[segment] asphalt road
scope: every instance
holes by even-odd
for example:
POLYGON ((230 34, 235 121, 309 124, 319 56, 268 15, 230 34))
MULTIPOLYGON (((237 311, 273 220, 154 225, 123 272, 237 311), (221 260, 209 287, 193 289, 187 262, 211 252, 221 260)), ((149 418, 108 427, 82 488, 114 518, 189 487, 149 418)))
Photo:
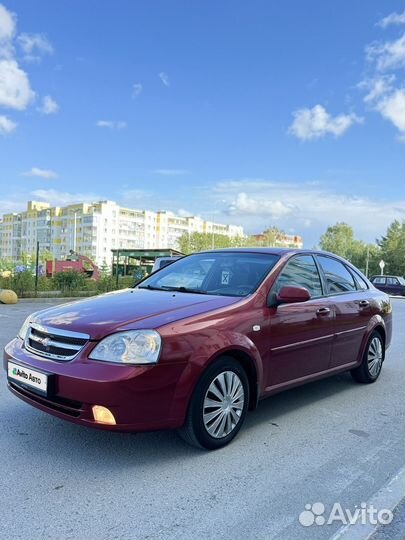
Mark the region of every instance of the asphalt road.
MULTIPOLYGON (((253 539, 314 540, 331 538, 342 524, 303 527, 297 519, 307 503, 322 502, 328 509, 336 502, 349 509, 366 502, 404 466, 405 432, 404 418, 405 400, 405 299, 394 300, 394 338, 378 383, 371 385, 358 385, 346 374, 289 391, 262 402, 257 411, 250 414, 238 438, 229 447, 210 453, 187 447, 174 433, 116 434, 76 426, 47 415, 23 403, 7 391, 5 372, 0 375, 0 505, 1 511, 0 540, 163 539, 249 540, 253 539)), ((0 346, 4 345, 17 331, 26 314, 43 306, 22 303, 15 306, 0 306, 0 346)))

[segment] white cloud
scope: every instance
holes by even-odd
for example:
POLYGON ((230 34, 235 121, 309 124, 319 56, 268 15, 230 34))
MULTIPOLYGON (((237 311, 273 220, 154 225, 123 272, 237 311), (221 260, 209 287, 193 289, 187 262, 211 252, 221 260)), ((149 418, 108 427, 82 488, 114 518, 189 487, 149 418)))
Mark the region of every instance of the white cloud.
POLYGON ((57 206, 62 206, 77 203, 85 202, 89 203, 101 200, 105 200, 105 198, 93 193, 72 193, 60 191, 52 189, 45 190, 41 189, 31 191, 31 196, 37 199, 42 200, 48 202, 52 205, 57 206))
POLYGON ((138 189, 127 189, 118 192, 118 197, 120 204, 126 207, 138 207, 143 204, 143 201, 152 197, 153 193, 146 190, 138 189))
POLYGON ((190 174, 190 171, 189 171, 185 169, 174 169, 165 168, 161 169, 156 169, 151 172, 155 174, 166 176, 181 176, 190 174))
POLYGON ((376 106, 376 109, 381 113, 383 117, 391 121, 404 136, 405 134, 405 89, 397 89, 397 90, 383 98, 376 106))
POLYGON ((158 75, 162 82, 166 87, 168 87, 170 86, 170 82, 168 74, 164 72, 160 72, 159 75, 158 75))
POLYGON ((231 214, 241 214, 255 216, 261 216, 265 215, 270 217, 275 220, 294 212, 294 206, 288 203, 285 203, 279 200, 273 200, 259 199, 250 196, 244 192, 240 192, 228 207, 231 214))
POLYGON ((317 237, 329 225, 339 221, 351 223, 359 237, 372 242, 382 234, 393 219, 405 219, 405 201, 387 201, 352 195, 340 194, 320 184, 293 182, 289 183, 269 181, 265 179, 244 179, 219 182, 211 192, 207 194, 207 198, 212 197, 214 206, 225 206, 228 220, 244 226, 248 232, 259 232, 267 226, 274 224, 286 230, 293 228, 299 233, 304 229, 308 230, 307 234, 317 237))
POLYGON ((377 25, 385 29, 386 28, 391 25, 398 25, 405 24, 405 9, 403 13, 398 13, 394 12, 385 17, 378 22, 377 25))
POLYGON ((0 106, 22 110, 23 110, 31 103, 35 96, 35 94, 31 89, 29 80, 27 74, 20 68, 15 60, 10 60, 4 59, 0 61, 0 106))
POLYGON ((4 115, 0 115, 0 135, 6 135, 12 132, 17 128, 17 124, 4 115))
POLYGON ((367 91, 367 93, 363 99, 365 103, 371 103, 384 95, 388 92, 392 90, 392 86, 396 78, 395 75, 391 75, 387 76, 382 76, 376 77, 372 79, 367 79, 362 81, 358 84, 358 88, 363 89, 367 91))
POLYGON ((375 62, 377 69, 381 71, 392 69, 397 69, 405 66, 405 32, 401 37, 394 41, 378 42, 373 42, 366 47, 366 53, 367 57, 370 62, 375 62))
MULTIPOLYGON (((397 40, 383 43, 379 42, 374 42, 366 48, 367 59, 375 64, 375 77, 359 82, 358 87, 367 92, 363 99, 365 103, 381 114, 383 118, 390 121, 400 132, 400 140, 405 141, 405 87, 395 86, 397 79, 396 75, 392 73, 384 75, 380 72, 388 69, 392 71, 401 67, 405 67, 405 33, 397 40)), ((390 24, 398 24, 403 16, 405 24, 405 10, 403 14, 392 14, 381 21, 380 26, 386 27, 390 24)))
POLYGON ((334 117, 329 114, 323 106, 318 104, 311 109, 305 108, 299 110, 293 113, 294 120, 288 131, 301 140, 311 140, 321 138, 328 134, 332 134, 336 137, 340 136, 351 127, 354 123, 362 123, 363 119, 353 113, 347 114, 341 114, 334 117))
POLYGON ((32 167, 31 170, 22 173, 23 176, 38 177, 45 179, 54 179, 58 177, 58 175, 55 171, 44 169, 43 169, 36 167, 32 167))
POLYGON ((0 5, 0 43, 12 40, 14 36, 16 28, 16 16, 5 8, 1 3, 0 5))
POLYGON ((122 129, 127 127, 127 123, 124 121, 118 121, 104 120, 100 120, 96 122, 96 126, 101 128, 116 129, 122 129))
POLYGON ((190 211, 186 209, 182 208, 181 208, 176 211, 176 215, 177 215, 181 217, 188 217, 196 215, 194 214, 190 211))
POLYGON ((38 111, 39 111, 43 114, 48 115, 57 113, 59 109, 59 105, 57 103, 51 96, 47 95, 43 97, 40 107, 38 107, 38 111))
POLYGON ((132 87, 132 97, 136 98, 137 97, 141 94, 143 89, 143 85, 140 83, 134 83, 132 87))
POLYGON ((47 54, 50 55, 54 52, 53 48, 51 44, 45 35, 41 34, 23 33, 18 36, 17 41, 21 48, 24 54, 24 59, 27 61, 40 61, 43 55, 47 54))
POLYGON ((26 210, 26 199, 21 197, 21 193, 11 193, 7 198, 2 196, 0 199, 0 216, 3 216, 4 214, 18 212, 26 210))

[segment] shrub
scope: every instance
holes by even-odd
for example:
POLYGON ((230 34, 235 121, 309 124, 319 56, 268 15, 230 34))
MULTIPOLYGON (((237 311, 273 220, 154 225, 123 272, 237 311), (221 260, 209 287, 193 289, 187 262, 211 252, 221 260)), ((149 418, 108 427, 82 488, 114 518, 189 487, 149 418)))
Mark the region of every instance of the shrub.
POLYGON ((100 279, 96 282, 97 291, 100 293, 105 293, 114 290, 116 285, 115 278, 111 275, 101 275, 100 279))
POLYGON ((18 296, 22 297, 26 293, 34 289, 35 279, 31 271, 27 269, 21 269, 21 271, 16 271, 10 279, 10 284, 8 288, 12 289, 16 292, 18 296))
POLYGON ((80 272, 69 270, 71 271, 56 272, 52 278, 56 289, 60 289, 64 295, 71 295, 73 291, 86 287, 86 279, 84 275, 80 272))

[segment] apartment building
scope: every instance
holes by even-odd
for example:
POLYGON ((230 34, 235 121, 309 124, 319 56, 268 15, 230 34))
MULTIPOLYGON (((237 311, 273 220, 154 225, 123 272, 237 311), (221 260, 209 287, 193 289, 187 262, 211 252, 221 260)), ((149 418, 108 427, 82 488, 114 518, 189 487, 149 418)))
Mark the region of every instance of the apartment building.
POLYGON ((178 240, 183 233, 201 232, 223 234, 230 237, 243 236, 243 228, 239 226, 220 224, 207 221, 195 216, 177 216, 170 212, 161 211, 157 212, 125 208, 112 201, 101 201, 89 204, 84 202, 63 207, 54 207, 42 202, 28 201, 26 212, 6 214, 0 224, 0 257, 14 261, 20 259, 22 254, 34 254, 38 240, 41 252, 50 251, 56 259, 66 258, 71 250, 76 251, 93 259, 98 264, 111 263, 111 249, 178 248, 178 240))

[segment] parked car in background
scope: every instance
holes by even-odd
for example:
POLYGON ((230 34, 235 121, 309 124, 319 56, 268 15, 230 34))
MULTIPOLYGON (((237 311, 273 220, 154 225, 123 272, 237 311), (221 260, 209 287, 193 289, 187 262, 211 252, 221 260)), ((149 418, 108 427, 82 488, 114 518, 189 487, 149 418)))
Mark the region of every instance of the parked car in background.
POLYGON ((187 442, 208 449, 216 449, 229 443, 239 431, 249 409, 254 409, 260 399, 290 388, 341 372, 350 371, 355 380, 362 383, 374 383, 379 376, 392 335, 392 310, 389 297, 374 287, 361 272, 348 262, 330 253, 287 249, 246 248, 203 252, 184 257, 144 279, 136 287, 46 309, 28 317, 16 337, 5 347, 4 366, 7 372, 9 389, 22 400, 46 412, 81 425, 120 431, 141 431, 176 428, 187 442))
POLYGON ((405 296, 405 279, 400 276, 371 276, 371 281, 375 287, 384 292, 390 295, 397 296, 405 296))
POLYGON ((180 258, 182 257, 178 256, 174 256, 172 257, 161 257, 156 259, 152 268, 152 272, 154 272, 163 268, 171 264, 180 258))

